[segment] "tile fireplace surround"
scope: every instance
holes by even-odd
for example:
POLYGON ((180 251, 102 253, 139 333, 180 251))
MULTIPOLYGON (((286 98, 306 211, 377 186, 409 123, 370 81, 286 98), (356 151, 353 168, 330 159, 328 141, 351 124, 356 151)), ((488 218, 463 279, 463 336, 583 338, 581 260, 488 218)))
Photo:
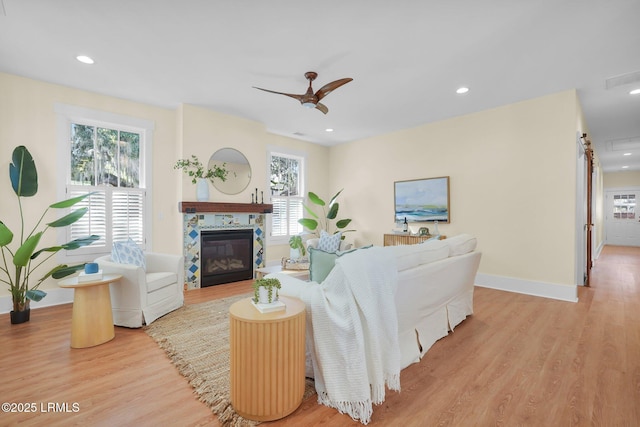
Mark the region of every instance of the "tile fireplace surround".
POLYGON ((201 266, 200 241, 201 231, 208 230, 249 229, 253 229, 253 278, 257 268, 264 267, 265 263, 265 249, 266 215, 272 212, 272 204, 219 203, 198 202, 180 202, 179 209, 183 214, 183 252, 185 267, 185 281, 187 290, 200 288, 201 266))

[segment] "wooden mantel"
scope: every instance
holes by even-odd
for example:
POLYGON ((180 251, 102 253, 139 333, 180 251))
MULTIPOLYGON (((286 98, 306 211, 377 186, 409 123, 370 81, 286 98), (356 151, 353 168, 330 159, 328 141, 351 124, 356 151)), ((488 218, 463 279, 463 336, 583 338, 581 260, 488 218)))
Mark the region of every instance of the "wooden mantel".
POLYGON ((257 213, 264 214, 273 212, 273 204, 236 203, 229 203, 223 202, 219 203, 215 202, 197 202, 183 201, 179 203, 179 211, 183 213, 257 213))

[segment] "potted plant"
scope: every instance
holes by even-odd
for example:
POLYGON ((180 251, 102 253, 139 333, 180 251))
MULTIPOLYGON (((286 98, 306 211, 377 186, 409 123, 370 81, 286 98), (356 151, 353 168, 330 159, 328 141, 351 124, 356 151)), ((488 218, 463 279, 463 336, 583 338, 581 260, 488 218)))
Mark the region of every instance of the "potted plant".
POLYGON ((297 259, 306 255, 306 249, 304 245, 302 238, 303 237, 299 235, 295 235, 290 237, 289 243, 290 247, 292 250, 292 252, 296 252, 298 255, 297 257, 291 256, 292 259, 297 259))
POLYGON ((303 205, 305 209, 313 218, 304 218, 297 220, 301 225, 319 236, 319 231, 324 230, 330 234, 334 234, 342 229, 343 233, 356 230, 343 230, 353 220, 349 219, 345 219, 337 220, 335 223, 336 230, 332 232, 330 229, 330 220, 335 220, 337 216, 339 208, 339 203, 335 201, 343 190, 341 190, 330 199, 327 212, 325 208, 327 205, 325 201, 312 192, 307 193, 309 200, 314 204, 322 207, 322 216, 314 212, 308 205, 304 204, 303 205))
POLYGON ((254 303, 269 304, 278 301, 279 295, 278 291, 281 287, 281 284, 279 280, 275 278, 262 278, 255 281, 253 285, 254 293, 254 297, 253 299, 254 303))
POLYGON ((0 248, 2 255, 0 267, 0 282, 8 284, 12 297, 13 309, 11 313, 11 323, 22 323, 29 320, 30 312, 30 301, 39 301, 46 296, 45 292, 37 288, 49 277, 56 279, 65 277, 84 268, 84 263, 76 266, 58 265, 48 271, 31 286, 30 282, 33 271, 44 264, 47 260, 61 250, 71 250, 86 246, 99 239, 96 235, 73 240, 63 245, 37 249, 43 234, 50 228, 65 227, 78 221, 87 211, 86 207, 75 210, 60 218, 46 224, 43 230, 37 231, 50 208, 59 209, 69 208, 89 196, 91 193, 52 204, 44 212, 34 227, 25 236, 25 224, 23 212, 22 197, 33 197, 38 191, 37 169, 34 160, 25 146, 18 146, 13 151, 9 174, 12 187, 18 198, 18 206, 21 224, 20 231, 20 237, 13 249, 9 246, 14 240, 14 233, 0 220, 0 248), (44 259, 36 260, 40 255, 44 255, 44 259))
POLYGON ((227 178, 229 172, 224 162, 220 167, 216 164, 213 165, 213 169, 204 167, 204 166, 195 155, 191 155, 191 159, 179 159, 174 166, 174 169, 180 169, 192 179, 192 183, 197 185, 197 197, 198 201, 207 201, 209 198, 208 185, 206 180, 210 180, 213 184, 214 179, 219 179, 224 182, 227 178))

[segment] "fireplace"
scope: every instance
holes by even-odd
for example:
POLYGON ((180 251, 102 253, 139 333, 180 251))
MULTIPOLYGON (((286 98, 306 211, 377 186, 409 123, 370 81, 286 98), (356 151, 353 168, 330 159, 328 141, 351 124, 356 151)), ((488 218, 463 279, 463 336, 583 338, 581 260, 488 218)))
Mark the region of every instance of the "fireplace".
POLYGON ((225 230, 202 230, 200 246, 201 278, 201 287, 244 280, 253 279, 253 237, 254 233, 253 229, 229 229, 225 230))

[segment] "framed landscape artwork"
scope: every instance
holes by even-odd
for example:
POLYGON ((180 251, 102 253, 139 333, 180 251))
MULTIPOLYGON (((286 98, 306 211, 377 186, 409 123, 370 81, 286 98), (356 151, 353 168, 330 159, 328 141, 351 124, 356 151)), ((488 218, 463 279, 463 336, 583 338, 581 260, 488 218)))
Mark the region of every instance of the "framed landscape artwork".
POLYGON ((394 196, 395 222, 404 222, 405 217, 409 222, 432 222, 436 221, 444 223, 450 223, 450 209, 449 176, 441 177, 402 181, 396 181, 394 184, 394 196))

